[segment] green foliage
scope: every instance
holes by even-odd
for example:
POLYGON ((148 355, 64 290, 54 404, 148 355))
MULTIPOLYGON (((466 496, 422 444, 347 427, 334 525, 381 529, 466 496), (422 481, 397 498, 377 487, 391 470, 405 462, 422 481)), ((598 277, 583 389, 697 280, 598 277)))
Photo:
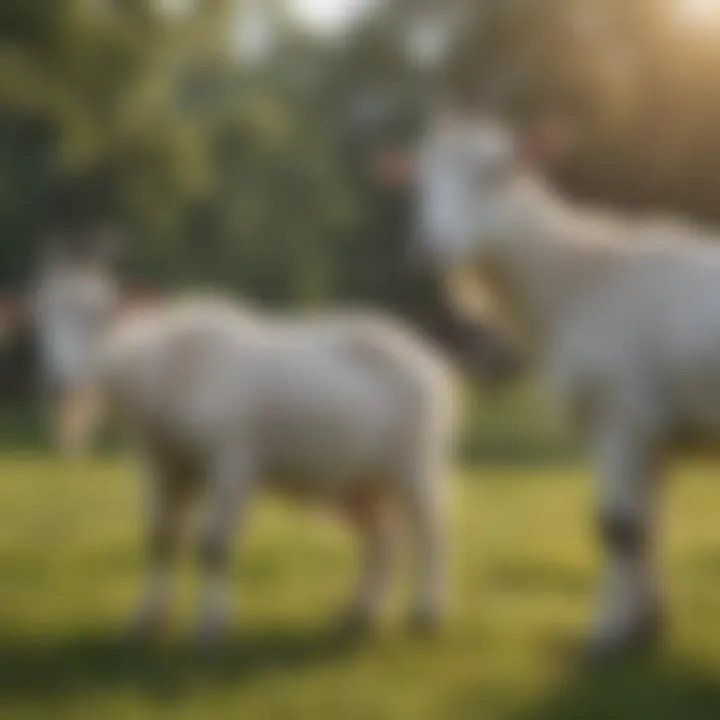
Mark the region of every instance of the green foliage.
MULTIPOLYGON (((131 239, 128 257, 133 270, 152 282, 220 283, 282 303, 315 302, 334 297, 361 297, 401 307, 413 293, 402 279, 401 260, 407 232, 407 199, 374 188, 364 171, 369 153, 384 143, 410 137, 429 89, 426 78, 407 60, 400 40, 414 4, 394 2, 337 42, 322 42, 303 34, 276 14, 274 52, 260 64, 248 61, 236 46, 242 4, 237 0, 188 3, 185 14, 171 13, 157 0, 57 0, 50 4, 33 0, 6 0, 0 8, 0 228, 3 238, 0 284, 20 283, 31 269, 32 247, 60 217, 70 230, 92 217, 120 219, 131 239)), ((624 204, 673 206, 707 217, 718 216, 719 153, 715 133, 719 114, 717 46, 709 33, 681 24, 675 3, 554 0, 545 3, 490 0, 464 25, 442 76, 446 86, 473 93, 486 78, 508 71, 519 77, 513 112, 523 118, 550 104, 572 112, 579 132, 574 155, 561 167, 560 180, 570 191, 624 204)))
MULTIPOLYGON (((505 75, 516 79, 506 110, 517 120, 528 121, 543 109, 554 108, 571 115, 576 143, 555 174, 569 193, 619 205, 677 210, 708 219, 720 217, 720 147, 716 130, 720 116, 718 45, 711 29, 681 22, 681 3, 667 0, 486 0, 463 22, 446 65, 431 77, 412 63, 401 39, 419 3, 395 0, 337 39, 320 39, 298 29, 270 2, 275 41, 267 57, 251 58, 237 45, 244 4, 238 0, 205 0, 186 4, 185 13, 166 11, 171 3, 152 0, 4 0, 0 10, 0 289, 23 287, 32 271, 38 243, 55 231, 80 236, 86 227, 115 221, 125 229, 127 280, 171 288, 192 285, 217 286, 284 306, 346 301, 372 303, 423 319, 437 310, 431 287, 411 278, 407 261, 410 214, 408 193, 378 187, 368 171, 369 160, 379 148, 412 142, 436 87, 471 96, 489 79, 505 75)), ((447 2, 426 0, 422 5, 446 12, 447 2)))

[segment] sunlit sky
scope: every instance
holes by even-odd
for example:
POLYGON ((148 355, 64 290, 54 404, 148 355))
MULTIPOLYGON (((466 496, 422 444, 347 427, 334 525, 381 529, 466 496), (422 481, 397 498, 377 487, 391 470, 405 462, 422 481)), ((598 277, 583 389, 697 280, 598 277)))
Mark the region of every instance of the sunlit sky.
POLYGON ((377 0, 287 0, 289 7, 304 22, 316 29, 322 31, 334 31, 340 29, 349 22, 357 18, 374 5, 377 0))
MULTIPOLYGON (((340 28, 363 13, 366 9, 374 4, 375 0, 287 0, 290 6, 303 21, 319 30, 333 31, 340 28)), ((678 7, 678 13, 689 21, 707 21, 713 16, 720 20, 720 0, 675 0, 678 7)))
MULTIPOLYGON (((374 0, 287 0, 289 4, 303 21, 321 30, 335 30, 362 14, 366 9, 374 4, 374 0)), ((720 19, 720 0, 676 0, 679 14, 689 20, 696 20, 701 21, 708 20, 711 15, 720 19)))
POLYGON ((707 21, 711 16, 720 17, 720 0, 677 0, 680 8, 688 20, 707 21))
MULTIPOLYGON (((337 31, 377 4, 381 0, 284 0, 291 11, 303 22, 320 31, 337 31)), ((685 20, 704 22, 713 18, 720 20, 720 0, 674 0, 679 16, 685 20)), ((195 0, 158 0, 166 9, 174 11, 181 11, 195 0)), ((259 0, 258 5, 263 3, 259 0)))

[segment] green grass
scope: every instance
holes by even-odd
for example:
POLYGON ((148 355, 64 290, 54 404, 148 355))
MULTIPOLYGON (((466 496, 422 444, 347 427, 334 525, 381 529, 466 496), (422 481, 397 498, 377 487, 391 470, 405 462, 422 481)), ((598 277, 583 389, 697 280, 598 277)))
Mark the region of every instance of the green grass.
POLYGON ((566 640, 580 636, 591 609, 597 565, 586 471, 575 467, 531 468, 482 467, 453 479, 453 609, 446 631, 435 639, 411 638, 403 628, 399 601, 384 630, 370 640, 349 642, 331 632, 332 621, 355 578, 352 543, 342 527, 313 511, 263 500, 256 508, 234 570, 236 629, 230 645, 214 658, 197 655, 184 641, 192 610, 192 572, 183 574, 176 634, 162 647, 150 651, 125 646, 120 637, 140 581, 138 488, 128 467, 118 462, 66 462, 29 455, 0 457, 0 718, 136 719, 161 717, 210 719, 364 719, 601 718, 720 718, 720 485, 703 465, 683 469, 669 491, 664 537, 673 624, 668 644, 659 657, 600 671, 585 670, 561 650, 566 640))

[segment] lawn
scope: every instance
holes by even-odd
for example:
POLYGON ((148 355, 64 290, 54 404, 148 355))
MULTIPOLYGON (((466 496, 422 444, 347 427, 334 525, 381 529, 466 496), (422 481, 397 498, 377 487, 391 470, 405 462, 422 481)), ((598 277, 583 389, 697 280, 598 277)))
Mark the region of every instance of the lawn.
POLYGON ((713 468, 699 465, 681 468, 668 492, 664 542, 673 624, 667 645, 659 657, 602 670, 584 669, 564 651, 568 640, 580 636, 591 609, 597 565, 585 469, 570 465, 539 468, 479 467, 452 478, 453 609, 447 629, 436 639, 408 636, 401 620, 402 586, 386 626, 372 638, 354 641, 332 632, 332 622, 354 578, 352 543, 342 527, 315 512, 266 500, 256 508, 234 568, 236 630, 228 647, 214 657, 199 656, 184 640, 191 614, 194 585, 190 567, 182 575, 176 634, 158 649, 143 650, 125 645, 121 635, 140 580, 138 489, 129 466, 117 461, 61 461, 32 455, 0 457, 0 718, 64 718, 96 720, 157 718, 320 720, 540 718, 720 718, 720 491, 713 468))

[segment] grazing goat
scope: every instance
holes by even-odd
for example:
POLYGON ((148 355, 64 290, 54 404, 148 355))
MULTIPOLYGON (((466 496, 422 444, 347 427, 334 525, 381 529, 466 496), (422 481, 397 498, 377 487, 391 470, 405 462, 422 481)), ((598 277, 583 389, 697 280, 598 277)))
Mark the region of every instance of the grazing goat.
POLYGON ((418 250, 447 276, 449 289, 464 310, 488 301, 523 332, 561 408, 589 445, 597 475, 597 500, 607 558, 597 621, 590 642, 591 655, 605 657, 658 638, 661 603, 657 570, 655 515, 661 465, 670 452, 688 444, 716 444, 720 434, 720 250, 702 242, 703 234, 674 221, 636 221, 580 209, 553 190, 542 176, 539 161, 553 150, 558 135, 536 129, 525 137, 486 117, 450 113, 428 130, 417 159, 418 189, 417 211, 418 250))

